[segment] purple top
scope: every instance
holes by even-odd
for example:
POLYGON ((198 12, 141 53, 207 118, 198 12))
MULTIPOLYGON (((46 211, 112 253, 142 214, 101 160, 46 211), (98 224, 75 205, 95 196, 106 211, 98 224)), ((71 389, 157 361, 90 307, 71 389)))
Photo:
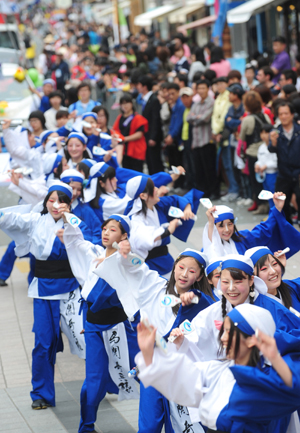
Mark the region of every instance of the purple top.
POLYGON ((282 51, 282 52, 276 55, 273 62, 271 66, 272 67, 276 68, 279 72, 277 75, 275 75, 272 81, 276 84, 278 82, 282 71, 286 69, 291 69, 291 66, 289 54, 285 51, 282 51))

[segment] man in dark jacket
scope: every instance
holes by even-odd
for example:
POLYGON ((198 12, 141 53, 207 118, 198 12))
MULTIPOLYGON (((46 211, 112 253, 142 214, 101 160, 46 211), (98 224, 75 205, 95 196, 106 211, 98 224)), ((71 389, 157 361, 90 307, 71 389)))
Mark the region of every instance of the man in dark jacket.
POLYGON ((286 195, 284 210, 287 220, 292 224, 290 208, 289 204, 293 193, 295 193, 298 207, 298 224, 300 224, 300 125, 294 122, 294 108, 292 104, 288 102, 284 102, 278 108, 278 117, 282 124, 277 129, 270 132, 270 142, 268 148, 270 152, 277 153, 278 161, 278 173, 275 190, 282 192, 286 195))
POLYGON ((161 143, 163 138, 160 114, 161 106, 156 94, 152 92, 153 80, 148 76, 139 76, 138 89, 142 96, 142 114, 148 121, 148 131, 145 135, 147 146, 146 160, 148 167, 149 175, 165 170, 164 169, 161 157, 161 143))
POLYGON ((70 78, 70 73, 68 64, 64 61, 63 56, 64 58, 64 53, 63 49, 60 48, 57 52, 56 54, 56 58, 55 63, 52 67, 52 71, 54 71, 56 80, 57 90, 61 90, 65 95, 65 86, 68 81, 70 78))

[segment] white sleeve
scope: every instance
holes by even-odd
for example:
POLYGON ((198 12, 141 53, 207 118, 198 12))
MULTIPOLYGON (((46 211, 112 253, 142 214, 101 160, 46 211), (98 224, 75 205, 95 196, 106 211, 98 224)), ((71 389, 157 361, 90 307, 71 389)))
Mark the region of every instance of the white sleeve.
POLYGON ((276 170, 278 167, 278 158, 276 153, 273 153, 269 152, 268 157, 266 159, 266 163, 267 169, 272 169, 276 170))
POLYGON ((164 232, 164 228, 162 227, 147 226, 143 223, 132 221, 132 227, 130 237, 130 242, 132 251, 140 255, 144 260, 148 255, 149 251, 156 247, 161 245, 161 239, 154 241, 156 238, 161 236, 164 232))
POLYGON ((6 147, 12 158, 17 158, 23 160, 24 160, 24 165, 29 157, 30 149, 29 145, 27 146, 20 144, 20 142, 21 134, 17 133, 13 130, 9 129, 5 129, 3 132, 3 136, 5 144, 6 147))
POLYGON ((104 221, 114 214, 123 214, 130 199, 130 197, 126 195, 121 199, 122 198, 113 198, 108 196, 105 200, 102 206, 103 212, 103 219, 104 221))
POLYGON ((3 214, 0 213, 0 229, 2 230, 10 237, 14 240, 17 246, 29 242, 34 226, 41 216, 42 215, 32 212, 23 214, 10 212, 5 214, 5 209, 2 209, 3 214))
POLYGON ((65 246, 67 252, 70 265, 73 273, 76 279, 77 279, 81 286, 83 286, 87 279, 91 263, 96 257, 96 252, 92 252, 96 248, 99 253, 103 251, 103 248, 99 246, 95 246, 90 242, 85 240, 82 233, 80 228, 69 225, 71 224, 66 224, 63 237, 65 246))
POLYGON ((22 198, 28 203, 30 203, 34 205, 38 204, 40 201, 43 201, 47 194, 48 190, 44 180, 44 176, 43 175, 43 180, 41 179, 32 180, 28 179, 20 178, 19 181, 19 190, 20 188, 22 198))
POLYGON ((208 235, 208 223, 206 223, 206 224, 203 231, 203 251, 208 257, 210 261, 216 257, 220 257, 224 256, 224 249, 222 245, 221 239, 216 228, 214 224, 214 226, 212 238, 211 242, 208 235))
POLYGON ((165 356, 160 349, 155 348, 152 363, 147 367, 142 354, 140 351, 135 358, 136 363, 139 370, 139 378, 143 383, 145 387, 151 386, 163 394, 168 400, 173 401, 184 406, 194 407, 198 408, 204 393, 206 371, 209 366, 209 362, 202 366, 194 363, 185 356, 177 353, 169 353, 165 356))

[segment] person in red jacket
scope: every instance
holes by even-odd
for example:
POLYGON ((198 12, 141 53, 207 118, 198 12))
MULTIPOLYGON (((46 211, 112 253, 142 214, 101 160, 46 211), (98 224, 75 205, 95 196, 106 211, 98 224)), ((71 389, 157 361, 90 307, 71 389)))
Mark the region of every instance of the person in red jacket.
POLYGON ((118 133, 121 133, 124 137, 124 144, 122 166, 125 168, 132 169, 143 173, 143 164, 146 158, 146 152, 147 146, 145 138, 145 133, 148 132, 148 120, 138 113, 134 112, 133 99, 129 93, 125 93, 120 100, 121 113, 117 118, 112 128, 118 133))

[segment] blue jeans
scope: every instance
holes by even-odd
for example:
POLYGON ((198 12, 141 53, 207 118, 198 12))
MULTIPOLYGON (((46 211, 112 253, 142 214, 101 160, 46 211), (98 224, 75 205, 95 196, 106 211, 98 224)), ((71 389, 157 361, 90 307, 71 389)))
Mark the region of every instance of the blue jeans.
POLYGON ((239 193, 239 187, 236 181, 233 170, 232 157, 231 151, 232 149, 230 145, 230 144, 227 146, 222 148, 221 156, 222 156, 223 167, 224 167, 229 184, 228 194, 229 193, 239 193))

